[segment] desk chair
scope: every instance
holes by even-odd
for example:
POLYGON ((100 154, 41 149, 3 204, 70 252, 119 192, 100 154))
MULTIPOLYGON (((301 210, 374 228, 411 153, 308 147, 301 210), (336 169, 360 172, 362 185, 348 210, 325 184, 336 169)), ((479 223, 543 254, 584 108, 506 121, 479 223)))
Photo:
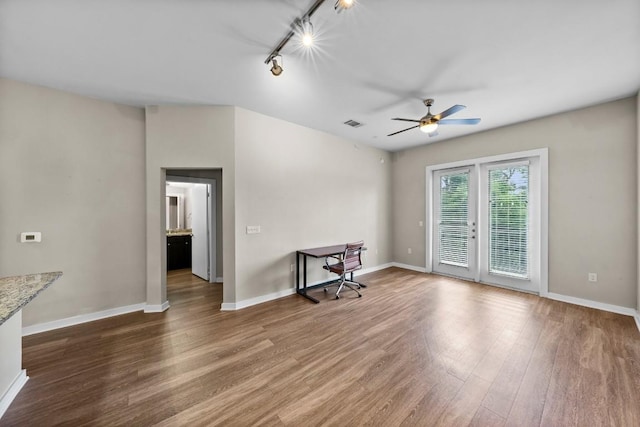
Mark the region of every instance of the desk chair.
MULTIPOLYGON (((323 268, 340 276, 339 285, 335 295, 337 300, 341 297, 339 295, 344 286, 354 291, 358 294, 358 298, 362 296, 357 289, 360 289, 360 285, 356 282, 347 280, 346 275, 362 268, 361 254, 364 243, 362 240, 358 242, 351 243, 347 243, 345 251, 340 258, 335 256, 325 257, 325 265, 323 268), (329 264, 329 257, 338 261, 333 264, 329 264)), ((326 293, 328 287, 334 285, 330 285, 323 288, 326 293)))

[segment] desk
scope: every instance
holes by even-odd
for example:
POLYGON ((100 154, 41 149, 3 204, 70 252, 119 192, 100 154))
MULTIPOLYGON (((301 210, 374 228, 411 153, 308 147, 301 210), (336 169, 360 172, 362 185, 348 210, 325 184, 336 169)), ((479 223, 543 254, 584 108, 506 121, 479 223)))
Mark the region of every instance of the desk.
MULTIPOLYGON (((319 300, 307 294, 307 257, 319 258, 323 258, 330 256, 340 255, 344 254, 346 248, 346 244, 329 246, 300 250, 296 251, 296 290, 298 294, 318 304, 319 300), (303 258, 303 282, 301 287, 300 278, 300 258, 301 254, 303 258)), ((322 286, 335 282, 335 279, 312 286, 311 288, 322 286)), ((360 283, 360 286, 366 288, 366 285, 360 283)), ((353 271, 351 274, 351 280, 353 280, 353 271)), ((367 250, 364 246, 361 250, 367 250)))

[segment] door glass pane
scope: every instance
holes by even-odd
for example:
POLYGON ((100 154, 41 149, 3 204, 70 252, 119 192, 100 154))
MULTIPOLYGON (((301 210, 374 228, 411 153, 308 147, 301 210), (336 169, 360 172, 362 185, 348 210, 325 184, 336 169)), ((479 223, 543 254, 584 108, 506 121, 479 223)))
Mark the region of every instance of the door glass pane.
POLYGON ((469 189, 469 171, 440 176, 440 211, 438 228, 439 250, 439 263, 468 267, 468 211, 469 189))
POLYGON ((529 168, 527 165, 489 170, 489 218, 490 222, 489 231, 489 272, 523 278, 528 278, 529 274, 528 234, 529 230, 528 206, 529 192, 529 168))

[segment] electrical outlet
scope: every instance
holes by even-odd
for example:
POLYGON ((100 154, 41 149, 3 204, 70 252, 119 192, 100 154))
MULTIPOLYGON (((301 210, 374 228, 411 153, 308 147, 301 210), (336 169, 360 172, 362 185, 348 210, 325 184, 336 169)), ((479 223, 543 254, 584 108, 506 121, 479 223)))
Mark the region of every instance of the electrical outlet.
POLYGON ((588 273, 588 281, 591 282, 597 282, 597 273, 588 273))
POLYGON ((419 225, 418 223, 419 227, 423 227, 423 221, 419 221, 419 225))
POLYGON ((412 254, 412 248, 408 248, 408 254, 412 254))
POLYGON ((292 272, 292 274, 295 270, 295 264, 291 264, 290 267, 290 272, 292 272))

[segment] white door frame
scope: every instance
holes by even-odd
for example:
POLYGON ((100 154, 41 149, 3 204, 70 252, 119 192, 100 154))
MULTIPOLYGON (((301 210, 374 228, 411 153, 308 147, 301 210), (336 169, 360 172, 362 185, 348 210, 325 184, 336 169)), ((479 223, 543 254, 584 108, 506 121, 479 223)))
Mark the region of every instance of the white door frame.
POLYGON ((167 174, 165 181, 165 187, 166 185, 166 181, 170 181, 192 183, 198 183, 209 184, 210 188, 210 203, 208 215, 209 243, 209 283, 216 283, 217 268, 216 263, 217 258, 216 253, 216 243, 217 239, 216 230, 216 180, 211 178, 198 178, 167 174))
MULTIPOLYGON (((458 168, 468 166, 474 166, 479 169, 481 165, 486 163, 501 162, 522 158, 538 158, 540 165, 540 220, 538 257, 540 261, 537 267, 539 271, 535 273, 540 277, 539 296, 548 296, 548 194, 549 190, 548 177, 548 148, 538 149, 457 161, 443 164, 426 166, 426 204, 425 208, 426 222, 429 226, 425 227, 425 269, 426 273, 432 273, 434 260, 433 251, 433 214, 432 210, 434 193, 433 188, 433 178, 435 170, 458 168)), ((478 212, 478 224, 482 223, 481 212, 478 212)), ((480 281, 479 270, 475 281, 480 281)), ((480 180, 475 184, 480 185, 480 180)))

